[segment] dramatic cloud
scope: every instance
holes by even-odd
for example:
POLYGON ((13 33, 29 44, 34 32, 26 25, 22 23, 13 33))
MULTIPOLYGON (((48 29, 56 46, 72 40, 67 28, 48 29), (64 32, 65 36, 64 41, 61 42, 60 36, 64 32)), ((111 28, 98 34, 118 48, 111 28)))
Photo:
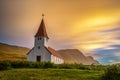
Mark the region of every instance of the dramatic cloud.
POLYGON ((114 55, 118 57, 120 57, 120 52, 116 53, 114 55))
POLYGON ((49 42, 48 40, 48 45, 51 46, 56 49, 75 48, 81 50, 87 54, 88 53, 89 53, 102 63, 107 63, 112 62, 112 60, 116 61, 120 61, 118 58, 119 56, 112 55, 115 53, 119 53, 120 43, 120 35, 119 37, 120 31, 120 0, 0 0, 0 42, 3 42, 11 44, 23 46, 27 47, 32 48, 34 44, 34 36, 37 30, 41 20, 41 14, 45 12, 45 16, 44 18, 48 35, 50 38, 49 42), (109 55, 111 57, 106 57, 109 55), (107 54, 107 53, 111 53, 112 54, 107 54))

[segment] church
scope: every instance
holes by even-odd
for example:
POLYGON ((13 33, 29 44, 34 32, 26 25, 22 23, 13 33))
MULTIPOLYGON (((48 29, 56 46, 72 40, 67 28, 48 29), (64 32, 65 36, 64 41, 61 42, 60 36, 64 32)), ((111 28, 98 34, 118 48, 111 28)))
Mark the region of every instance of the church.
POLYGON ((42 18, 39 28, 37 32, 34 37, 34 46, 27 54, 27 59, 28 61, 37 62, 51 62, 56 64, 60 64, 64 63, 64 61, 59 53, 55 50, 50 47, 45 46, 45 44, 49 38, 47 34, 47 32, 45 26, 44 19, 42 18))
MULTIPOLYGON (((59 50, 57 51, 50 47, 46 46, 46 44, 49 39, 46 29, 44 21, 44 18, 42 18, 40 25, 37 32, 36 33, 34 37, 34 46, 27 54, 27 61, 38 62, 51 62, 55 64, 69 63, 72 64, 76 63, 80 64, 81 63, 86 65, 97 64, 98 66, 99 62, 95 60, 94 59, 94 58, 90 56, 86 56, 80 51, 76 49, 71 49, 59 50)), ((45 16, 43 15, 42 15, 43 17, 45 16)))

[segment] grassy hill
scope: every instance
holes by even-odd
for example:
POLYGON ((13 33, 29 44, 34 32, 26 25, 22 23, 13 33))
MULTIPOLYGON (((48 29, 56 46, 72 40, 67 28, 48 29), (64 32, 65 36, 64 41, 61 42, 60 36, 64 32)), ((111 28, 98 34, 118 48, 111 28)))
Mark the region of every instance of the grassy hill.
POLYGON ((17 60, 26 60, 26 55, 27 53, 30 49, 24 47, 20 47, 12 45, 4 44, 5 43, 0 43, 0 60, 14 60, 12 61, 17 60))

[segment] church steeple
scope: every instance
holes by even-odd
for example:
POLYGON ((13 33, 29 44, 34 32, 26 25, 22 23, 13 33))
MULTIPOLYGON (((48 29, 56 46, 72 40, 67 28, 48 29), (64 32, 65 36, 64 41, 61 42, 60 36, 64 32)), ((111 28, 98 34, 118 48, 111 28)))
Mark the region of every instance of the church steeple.
MULTIPOLYGON (((44 37, 48 39, 49 39, 49 38, 47 34, 46 27, 45 29, 44 19, 42 18, 39 28, 35 36, 36 37, 41 37, 39 36, 44 37)), ((42 17, 44 17, 44 14, 42 14, 42 17)))
POLYGON ((43 15, 42 14, 42 19, 38 30, 35 36, 35 44, 34 42, 35 48, 40 50, 40 48, 44 48, 44 47, 46 44, 45 40, 48 40, 49 38, 47 34, 45 26, 43 17, 45 16, 43 15))

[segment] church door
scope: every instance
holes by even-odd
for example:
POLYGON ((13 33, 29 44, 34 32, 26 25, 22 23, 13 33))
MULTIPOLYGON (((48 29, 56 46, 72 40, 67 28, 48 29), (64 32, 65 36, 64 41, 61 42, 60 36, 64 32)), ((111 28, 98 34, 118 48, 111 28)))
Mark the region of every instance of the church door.
POLYGON ((37 62, 40 62, 41 60, 41 56, 37 56, 36 58, 37 62))

